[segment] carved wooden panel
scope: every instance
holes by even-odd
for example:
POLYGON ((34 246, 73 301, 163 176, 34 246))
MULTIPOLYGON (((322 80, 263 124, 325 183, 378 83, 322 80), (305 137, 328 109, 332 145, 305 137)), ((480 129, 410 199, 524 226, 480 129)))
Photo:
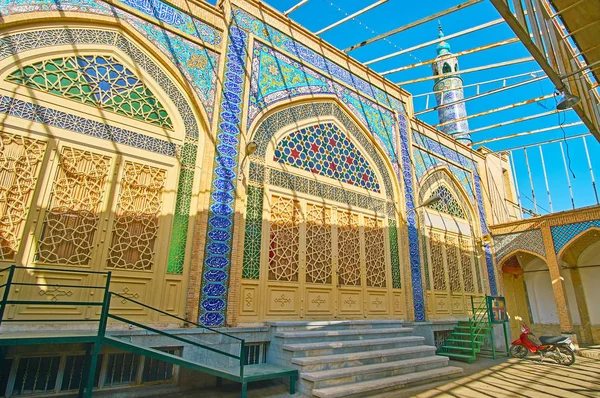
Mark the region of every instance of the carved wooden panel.
POLYGON ((301 220, 300 214, 300 210, 298 202, 292 199, 282 197, 274 196, 271 211, 271 217, 269 247, 268 279, 272 281, 298 281, 300 224, 301 220))
POLYGON ((386 287, 386 265, 385 246, 383 222, 377 218, 365 217, 364 235, 365 237, 365 258, 366 282, 368 287, 386 287))
POLYGON ((306 288, 305 299, 306 315, 330 315, 332 316, 335 310, 334 294, 332 289, 322 289, 306 288))
POLYGON ((432 232, 430 242, 432 274, 433 278, 433 286, 434 290, 443 291, 447 289, 443 255, 443 245, 441 239, 441 235, 437 233, 432 232))
POLYGON ((338 233, 337 237, 338 243, 338 284, 344 286, 361 286, 361 255, 360 251, 361 245, 358 215, 352 213, 347 211, 338 211, 338 216, 337 220, 338 226, 338 233))
POLYGON ((446 255, 450 285, 450 290, 453 292, 462 292, 461 279, 461 275, 459 262, 458 255, 458 244, 457 240, 451 237, 447 236, 446 239, 446 255))
POLYGON ((386 291, 371 291, 367 290, 367 310, 369 314, 376 314, 383 315, 389 313, 388 309, 390 302, 389 296, 386 291))
POLYGON ((297 288, 275 287, 269 287, 267 293, 267 315, 288 316, 297 316, 299 312, 299 305, 298 290, 297 288))
POLYGON ((460 255, 461 265, 464 287, 464 291, 474 293, 476 289, 475 288, 475 279, 473 271, 473 264, 471 254, 471 249, 470 244, 468 239, 464 238, 460 238, 460 255))
POLYGON ((398 292, 395 292, 393 296, 393 313, 396 315, 404 316, 406 312, 406 307, 405 298, 403 294, 398 292))
POLYGON ((434 297, 434 306, 436 314, 450 314, 451 310, 451 301, 449 295, 441 294, 435 294, 434 297))
POLYGON ((461 314, 465 313, 465 303, 464 299, 462 295, 458 296, 452 296, 452 313, 455 314, 461 314))
POLYGON ((240 303, 240 314, 243 316, 258 316, 259 307, 260 303, 260 295, 259 288, 257 284, 248 284, 244 283, 241 288, 240 303))
POLYGON ((154 319, 158 318, 158 313, 149 310, 126 299, 129 299, 152 306, 154 305, 155 297, 153 289, 152 277, 143 277, 129 273, 125 275, 121 275, 113 273, 111 280, 111 291, 117 293, 125 298, 113 296, 111 303, 111 312, 117 315, 121 315, 125 317, 132 317, 132 319, 154 319))
POLYGON ((339 291, 338 307, 338 311, 341 316, 346 316, 362 314, 363 310, 363 294, 362 290, 355 289, 344 289, 339 291))
POLYGON ((307 283, 324 284, 332 284, 332 256, 333 252, 332 241, 331 210, 326 207, 309 203, 307 207, 306 234, 306 262, 305 279, 307 283))

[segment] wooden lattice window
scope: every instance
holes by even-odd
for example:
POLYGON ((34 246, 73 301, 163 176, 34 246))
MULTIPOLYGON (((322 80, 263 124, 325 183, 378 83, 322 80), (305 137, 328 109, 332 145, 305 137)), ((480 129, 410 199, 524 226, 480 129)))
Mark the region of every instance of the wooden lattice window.
POLYGON ((163 194, 166 177, 166 170, 131 162, 125 162, 115 219, 112 230, 112 236, 107 265, 108 268, 118 268, 132 270, 151 270, 154 260, 155 245, 159 228, 159 219, 163 202, 163 194))
POLYGON ((473 273, 472 263, 471 256, 471 249, 469 239, 463 238, 459 238, 460 246, 460 256, 463 279, 464 286, 465 292, 475 292, 475 279, 473 273))
POLYGON ((386 287, 386 272, 385 249, 384 230, 382 220, 365 216, 364 237, 365 235, 365 255, 366 277, 367 286, 372 287, 386 287))
POLYGON ((448 267, 449 278, 450 284, 450 290, 453 292, 462 292, 461 281, 461 275, 459 263, 458 252, 458 243, 456 239, 450 237, 446 237, 446 256, 448 267))
POLYGON ((466 219, 466 215, 464 210, 456 198, 448 188, 442 185, 441 185, 434 191, 433 191, 430 197, 440 197, 440 200, 432 204, 428 205, 428 207, 438 211, 444 213, 454 216, 458 218, 466 219))
POLYGON ((361 286, 361 258, 360 247, 361 247, 358 215, 352 213, 347 211, 338 211, 337 217, 338 231, 337 239, 338 243, 338 284, 344 286, 361 286))
POLYGON ((70 56, 46 60, 27 65, 14 71, 7 76, 6 80, 19 84, 113 112, 150 123, 164 128, 173 129, 173 124, 164 107, 148 87, 130 70, 112 56, 96 55, 70 56))
POLYGON ((447 287, 444 267, 443 246, 440 234, 436 233, 431 233, 430 245, 431 251, 431 263, 433 282, 433 286, 434 290, 445 291, 447 287))
POLYGON ((306 237, 306 282, 310 283, 331 284, 332 280, 332 239, 331 210, 327 207, 311 204, 307 204, 306 237))
POLYGON ((282 197, 274 196, 270 219, 271 223, 270 227, 268 279, 274 281, 298 281, 299 249, 300 226, 301 218, 299 203, 295 200, 282 197))
POLYGON ((87 265, 91 259, 94 237, 99 224, 101 206, 106 188, 106 184, 110 169, 111 159, 107 156, 100 155, 92 152, 68 147, 64 147, 59 158, 59 164, 44 220, 36 258, 40 262, 56 264, 87 265))
POLYGON ((41 163, 47 145, 43 142, 0 131, 0 260, 13 260, 19 248, 24 223, 26 219, 31 199, 31 195, 35 188, 41 163))

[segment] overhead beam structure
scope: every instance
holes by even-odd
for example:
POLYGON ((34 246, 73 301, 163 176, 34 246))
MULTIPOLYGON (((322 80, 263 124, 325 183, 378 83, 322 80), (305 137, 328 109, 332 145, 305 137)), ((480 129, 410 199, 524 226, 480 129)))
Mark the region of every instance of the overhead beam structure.
POLYGON ((536 1, 536 8, 530 2, 526 2, 527 10, 523 10, 522 1, 512 1, 513 11, 506 0, 490 0, 493 5, 533 57, 548 76, 557 90, 562 91, 567 90, 583 100, 579 103, 572 107, 592 134, 600 141, 600 112, 598 108, 598 100, 594 95, 590 95, 591 85, 585 78, 578 78, 574 76, 564 78, 560 77, 570 74, 582 66, 580 61, 573 57, 574 53, 570 45, 560 32, 556 15, 550 16, 551 12, 544 1, 536 1), (527 11, 527 20, 524 18, 527 11))
POLYGON ((565 124, 558 126, 554 126, 543 128, 538 129, 525 132, 517 133, 509 135, 492 138, 485 140, 475 142, 471 145, 481 145, 487 143, 494 142, 507 139, 515 138, 539 133, 549 131, 567 128, 581 125, 585 124, 582 122, 572 122, 574 123, 565 124))
POLYGON ((379 6, 389 1, 390 0, 380 0, 368 6, 350 15, 349 15, 342 19, 321 29, 315 33, 317 36, 348 21, 379 6))
POLYGON ((296 10, 309 1, 310 0, 302 0, 296 4, 283 13, 286 17, 287 16, 291 13, 296 10))
POLYGON ((444 37, 429 41, 412 47, 388 54, 384 56, 362 63, 365 65, 370 65, 374 63, 378 62, 410 52, 419 49, 447 40, 462 36, 484 29, 504 23, 504 19, 500 18, 495 20, 469 28, 459 32, 452 34, 448 35, 444 37))
POLYGON ((550 111, 536 114, 499 123, 479 128, 475 129, 470 129, 468 134, 472 134, 497 128, 512 124, 518 123, 539 118, 567 111, 568 110, 560 110, 556 109, 550 111))
POLYGON ((479 117, 492 113, 510 109, 530 104, 552 98, 554 97, 554 94, 548 94, 546 95, 527 100, 518 102, 508 105, 492 109, 482 112, 474 114, 459 118, 453 119, 450 121, 445 122, 434 125, 434 127, 439 127, 458 122, 474 118, 479 117))
POLYGON ((534 57, 527 57, 519 59, 501 62, 468 69, 465 69, 461 71, 453 72, 442 74, 435 76, 429 76, 425 77, 402 82, 396 83, 399 86, 437 79, 441 79, 447 77, 464 74, 485 70, 511 65, 528 62, 534 61, 534 57))
POLYGON ((467 50, 451 54, 450 55, 421 62, 378 73, 384 75, 386 75, 422 66, 431 64, 435 62, 441 61, 455 57, 459 57, 464 55, 471 54, 478 52, 514 43, 519 42, 518 37, 509 39, 482 46, 467 50))
POLYGON ((475 4, 482 2, 484 0, 470 0, 455 6, 429 16, 413 22, 403 26, 382 34, 349 47, 343 50, 343 51, 347 53, 354 50, 367 45, 412 28, 420 25, 427 22, 431 21, 454 12, 468 7, 475 4))

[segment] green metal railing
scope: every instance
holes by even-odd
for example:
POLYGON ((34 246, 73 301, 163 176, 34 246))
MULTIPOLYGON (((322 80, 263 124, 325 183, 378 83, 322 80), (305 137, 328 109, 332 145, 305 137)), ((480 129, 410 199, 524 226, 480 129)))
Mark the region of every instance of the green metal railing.
MULTIPOLYGON (((98 322, 97 334, 91 338, 90 342, 94 347, 88 353, 86 363, 87 376, 86 383, 81 383, 79 395, 83 397, 85 385, 85 396, 90 397, 93 389, 95 372, 100 352, 103 344, 114 344, 114 340, 107 338, 106 333, 109 319, 125 323, 190 345, 202 349, 239 361, 239 382, 244 378, 245 349, 246 350, 245 340, 209 327, 204 326, 150 306, 117 293, 110 291, 111 272, 88 271, 59 268, 27 267, 13 265, 0 270, 0 275, 7 273, 6 282, 0 286, 3 290, 0 305, 0 325, 4 322, 40 322, 64 322, 69 323, 98 322), (142 324, 111 312, 111 297, 116 297, 168 317, 175 319, 183 324, 189 324, 235 340, 241 345, 238 355, 205 345, 193 340, 142 324), (98 319, 29 319, 19 316, 13 319, 5 319, 6 308, 10 305, 41 305, 64 306, 88 306, 101 307, 101 312, 98 319), (101 301, 72 301, 26 300, 11 299, 16 293, 10 290, 16 286, 94 289, 99 289, 105 291, 101 301), (55 274, 69 274, 78 273, 102 275, 107 279, 104 286, 21 282, 16 282, 16 273, 20 271, 28 273, 33 277, 43 277, 43 275, 31 275, 43 271, 50 271, 55 274)), ((207 372, 218 377, 222 376, 234 380, 230 375, 207 367, 207 372)), ((139 346, 139 351, 145 355, 151 355, 148 351, 139 346)), ((195 368, 207 366, 198 364, 195 368)))

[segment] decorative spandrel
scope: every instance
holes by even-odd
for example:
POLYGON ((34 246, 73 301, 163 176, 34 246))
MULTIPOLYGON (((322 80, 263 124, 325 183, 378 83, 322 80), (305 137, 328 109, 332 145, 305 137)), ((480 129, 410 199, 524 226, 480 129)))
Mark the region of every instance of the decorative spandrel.
POLYGON ((361 286, 361 260, 360 247, 361 247, 358 215, 345 211, 338 211, 337 219, 338 227, 338 234, 337 238, 338 242, 338 283, 343 286, 361 286))
POLYGON ((269 247, 268 279, 272 281, 298 281, 299 252, 300 240, 300 227, 301 217, 299 205, 295 200, 281 197, 274 196, 271 212, 271 219, 269 247))
POLYGON ((326 207, 312 204, 308 204, 307 209, 306 232, 306 282, 318 284, 331 284, 332 280, 332 237, 331 210, 326 207))
POLYGON ((429 196, 432 197, 439 196, 441 200, 427 206, 428 207, 438 211, 444 213, 451 215, 455 217, 465 219, 467 218, 465 212, 457 200, 449 189, 443 185, 441 185, 429 196))
POLYGON ((365 261, 367 286, 372 287, 386 287, 386 266, 384 233, 383 222, 375 218, 365 217, 364 235, 365 237, 365 261))
POLYGON ((173 129, 173 124, 164 107, 154 94, 134 73, 113 57, 96 55, 86 55, 57 58, 36 62, 17 69, 7 76, 6 80, 38 90, 43 91, 139 120, 156 125, 162 128, 173 129))
POLYGON ((101 207, 106 190, 106 184, 110 170, 111 160, 108 156, 104 156, 88 151, 65 147, 60 154, 58 166, 44 220, 36 258, 37 262, 56 264, 83 265, 89 264, 91 258, 94 238, 99 223, 101 207))
POLYGON ((293 132, 282 139, 278 144, 274 153, 274 161, 302 169, 320 175, 338 180, 348 184, 363 188, 379 193, 380 189, 379 181, 366 159, 359 150, 334 123, 323 123, 304 128, 293 132))
POLYGON ((46 142, 35 140, 4 132, 0 132, 0 260, 13 260, 18 252, 23 226, 26 220, 32 194, 35 188, 46 147, 46 142))
POLYGON ((108 258, 107 267, 112 268, 142 271, 151 271, 154 262, 155 245, 159 229, 159 219, 163 202, 164 185, 166 180, 166 171, 162 169, 127 161, 124 168, 115 219, 112 231, 111 245, 108 258))

